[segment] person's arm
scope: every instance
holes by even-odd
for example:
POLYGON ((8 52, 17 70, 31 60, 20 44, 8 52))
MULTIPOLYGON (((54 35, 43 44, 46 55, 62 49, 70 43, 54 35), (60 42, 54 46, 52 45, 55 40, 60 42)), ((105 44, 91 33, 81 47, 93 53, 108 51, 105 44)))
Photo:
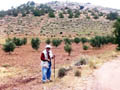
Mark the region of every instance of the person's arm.
POLYGON ((45 60, 45 57, 43 52, 41 55, 41 60, 45 60))
POLYGON ((54 59, 55 57, 55 55, 53 55, 52 51, 50 51, 50 55, 51 59, 54 59))

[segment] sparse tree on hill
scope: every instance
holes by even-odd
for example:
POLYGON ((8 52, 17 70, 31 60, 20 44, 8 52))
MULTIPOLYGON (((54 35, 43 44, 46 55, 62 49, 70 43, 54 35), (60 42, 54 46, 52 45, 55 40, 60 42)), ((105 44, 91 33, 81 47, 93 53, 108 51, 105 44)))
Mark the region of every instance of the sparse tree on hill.
POLYGON ((107 19, 112 20, 114 20, 118 18, 119 16, 117 12, 112 12, 107 15, 107 19))
POLYGON ((70 9, 67 10, 68 14, 69 14, 73 11, 70 9))
POLYGON ((33 10, 33 15, 35 16, 39 16, 44 15, 44 10, 43 9, 41 10, 35 9, 37 10, 33 10))
POLYGON ((51 18, 55 18, 55 15, 53 11, 50 11, 49 14, 50 19, 51 18))
POLYGON ((73 13, 72 12, 70 13, 69 14, 68 18, 73 18, 73 13))
POLYGON ((75 18, 79 18, 80 14, 81 13, 77 10, 76 12, 75 10, 75 18))
POLYGON ((63 13, 59 13, 59 18, 64 18, 64 17, 63 13))

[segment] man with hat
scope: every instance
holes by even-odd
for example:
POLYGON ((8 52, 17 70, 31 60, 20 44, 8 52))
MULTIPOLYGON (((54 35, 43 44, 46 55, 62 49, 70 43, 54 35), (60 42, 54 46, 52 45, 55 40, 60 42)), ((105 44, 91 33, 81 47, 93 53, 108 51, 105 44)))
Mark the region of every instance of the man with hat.
POLYGON ((42 53, 41 55, 41 59, 42 73, 42 82, 45 83, 46 81, 50 81, 51 83, 51 78, 50 80, 51 76, 51 61, 54 57, 55 58, 55 56, 53 56, 51 49, 51 46, 50 45, 46 45, 45 49, 42 53))

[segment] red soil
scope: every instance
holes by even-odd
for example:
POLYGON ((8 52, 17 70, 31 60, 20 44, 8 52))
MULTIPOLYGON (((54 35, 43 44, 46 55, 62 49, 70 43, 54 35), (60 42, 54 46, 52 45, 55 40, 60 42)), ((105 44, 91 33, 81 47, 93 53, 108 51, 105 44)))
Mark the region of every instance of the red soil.
MULTIPOLYGON (((46 44, 45 43, 41 43, 40 48, 38 51, 34 51, 31 47, 30 45, 26 45, 15 49, 15 51, 10 55, 4 52, 3 53, 2 46, 0 46, 0 66, 5 64, 9 64, 11 66, 16 67, 20 67, 26 69, 30 72, 35 72, 33 73, 40 72, 40 55, 42 51, 43 51, 46 44)), ((89 50, 85 51, 82 49, 82 45, 80 44, 76 45, 78 44, 72 44, 73 51, 72 52, 70 58, 68 55, 64 50, 64 44, 62 43, 58 48, 54 47, 52 48, 53 52, 56 56, 56 67, 58 67, 60 65, 67 64, 76 59, 77 56, 86 55, 94 55, 103 53, 109 50, 110 51, 114 50, 116 46, 111 44, 103 46, 101 49, 93 50, 91 47, 89 50)), ((40 88, 40 86, 38 82, 41 82, 41 80, 39 76, 39 80, 36 81, 36 80, 32 83, 28 83, 27 86, 24 84, 17 85, 21 88, 16 90, 41 90, 43 89, 30 89, 29 86, 28 88, 29 84, 34 86, 33 83, 38 85, 36 85, 36 88, 38 87, 40 88)), ((13 90, 14 89, 7 89, 9 90, 13 90)), ((10 87, 12 88, 12 86, 10 87)))

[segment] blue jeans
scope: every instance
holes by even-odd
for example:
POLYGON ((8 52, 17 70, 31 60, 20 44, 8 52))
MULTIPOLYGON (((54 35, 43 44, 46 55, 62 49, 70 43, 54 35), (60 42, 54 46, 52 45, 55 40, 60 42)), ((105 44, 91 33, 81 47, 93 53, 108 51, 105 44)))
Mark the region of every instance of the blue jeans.
POLYGON ((50 80, 51 76, 51 62, 49 62, 49 68, 43 67, 42 68, 42 81, 45 82, 47 81, 45 80, 50 80))

